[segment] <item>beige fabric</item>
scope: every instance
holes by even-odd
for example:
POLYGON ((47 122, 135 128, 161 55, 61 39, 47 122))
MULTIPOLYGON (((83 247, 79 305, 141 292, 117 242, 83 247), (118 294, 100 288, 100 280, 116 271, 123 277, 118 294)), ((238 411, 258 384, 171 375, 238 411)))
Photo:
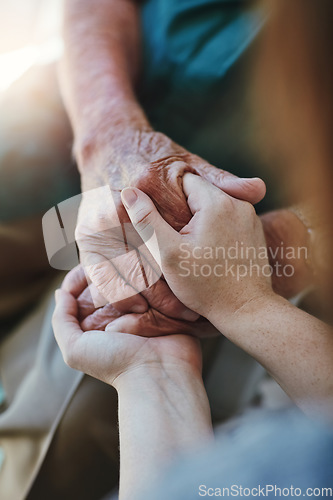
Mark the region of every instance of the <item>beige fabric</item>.
POLYGON ((0 415, 0 444, 4 453, 4 460, 0 473, 0 496, 1 500, 23 499, 44 457, 53 434, 66 406, 82 378, 82 374, 71 369, 64 364, 61 354, 56 345, 50 326, 51 315, 54 305, 48 296, 38 309, 12 334, 6 338, 0 347, 0 376, 6 395, 4 411, 0 415), (47 309, 45 315, 46 303, 49 303, 47 309))
POLYGON ((71 500, 78 498, 85 500, 98 498, 117 485, 118 460, 117 397, 113 388, 69 368, 63 361, 62 356, 55 342, 51 326, 51 317, 54 307, 53 297, 54 283, 49 294, 28 319, 0 344, 0 377, 6 393, 6 404, 0 415, 0 444, 5 456, 0 473, 0 500, 22 500, 28 497, 32 499, 42 498, 71 500))
POLYGON ((29 480, 33 475, 35 466, 38 462, 45 444, 46 439, 45 435, 39 437, 35 436, 32 440, 31 436, 19 436, 1 437, 0 441, 4 456, 4 462, 0 474, 0 491, 1 499, 5 500, 9 500, 25 498, 25 494, 29 480), (12 461, 15 456, 15 462, 12 461))
POLYGON ((0 223, 0 276, 1 280, 0 287, 0 319, 5 319, 20 312, 24 308, 31 305, 40 295, 45 289, 55 275, 55 271, 49 266, 44 246, 42 230, 42 215, 18 221, 7 223, 0 223))

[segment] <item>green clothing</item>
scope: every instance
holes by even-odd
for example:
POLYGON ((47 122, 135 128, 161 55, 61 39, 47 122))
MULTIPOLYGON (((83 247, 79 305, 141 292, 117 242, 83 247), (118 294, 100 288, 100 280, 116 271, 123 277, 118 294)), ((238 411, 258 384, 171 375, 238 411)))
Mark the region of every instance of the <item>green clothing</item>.
POLYGON ((142 9, 144 65, 141 98, 145 109, 154 126, 191 151, 200 155, 215 165, 232 171, 238 175, 259 175, 253 164, 253 158, 249 158, 253 133, 251 122, 251 114, 247 104, 249 81, 249 68, 254 42, 263 25, 263 16, 258 8, 251 7, 251 3, 245 0, 147 0, 142 9))

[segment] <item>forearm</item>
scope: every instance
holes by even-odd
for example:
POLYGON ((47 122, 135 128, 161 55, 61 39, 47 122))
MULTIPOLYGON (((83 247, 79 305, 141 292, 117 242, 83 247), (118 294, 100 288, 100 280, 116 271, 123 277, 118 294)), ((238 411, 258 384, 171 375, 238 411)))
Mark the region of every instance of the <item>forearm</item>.
POLYGON ((250 303, 241 311, 236 312, 233 319, 225 327, 225 319, 216 314, 212 319, 213 324, 231 340, 259 361, 277 381, 288 395, 306 412, 312 415, 322 416, 325 412, 331 413, 333 406, 333 334, 330 327, 291 304, 286 299, 273 295, 258 302, 250 303))
POLYGON ((95 162, 103 162, 103 150, 107 156, 113 143, 115 148, 123 130, 127 127, 150 128, 147 120, 135 97, 134 88, 140 67, 140 27, 138 7, 133 0, 99 0, 95 2, 88 0, 66 0, 64 10, 64 35, 65 49, 60 71, 61 86, 65 102, 73 127, 75 139, 75 151, 80 169, 86 167, 93 168, 95 162))
POLYGON ((313 284, 313 276, 312 267, 309 263, 311 251, 310 250, 310 241, 307 228, 299 218, 289 209, 280 209, 280 210, 269 212, 260 217, 263 227, 268 250, 269 262, 273 269, 272 280, 272 285, 275 292, 280 295, 286 298, 293 297, 313 284))
POLYGON ((212 437, 212 429, 208 399, 203 384, 201 376, 191 369, 180 369, 176 367, 169 371, 158 368, 148 368, 143 372, 134 372, 128 376, 121 377, 115 385, 119 396, 120 465, 120 496, 121 500, 131 498, 155 479, 167 463, 179 453, 186 452, 200 445, 201 441, 205 442, 212 437))

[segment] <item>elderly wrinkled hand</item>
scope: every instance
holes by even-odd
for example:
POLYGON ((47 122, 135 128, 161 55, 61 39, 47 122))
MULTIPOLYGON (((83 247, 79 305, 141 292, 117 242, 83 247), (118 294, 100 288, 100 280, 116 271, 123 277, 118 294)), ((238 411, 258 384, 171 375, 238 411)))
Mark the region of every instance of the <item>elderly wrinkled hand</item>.
POLYGON ((62 285, 62 289, 69 293, 75 299, 77 308, 77 317, 82 331, 98 330, 103 332, 108 325, 109 330, 121 331, 141 336, 150 337, 154 337, 173 334, 187 334, 202 338, 219 335, 219 332, 206 320, 200 317, 195 321, 187 321, 179 319, 171 318, 157 310, 149 307, 144 313, 127 313, 127 301, 122 301, 112 304, 108 303, 99 307, 95 307, 96 299, 98 302, 98 292, 94 284, 88 285, 85 273, 82 266, 77 266, 66 276, 62 285))
POLYGON ((124 137, 127 146, 121 145, 116 149, 120 154, 113 154, 112 161, 96 176, 96 170, 86 168, 82 170, 83 199, 80 208, 76 232, 76 237, 80 253, 80 259, 88 277, 109 303, 122 301, 121 313, 148 313, 152 310, 173 319, 195 320, 196 316, 175 297, 164 280, 156 275, 154 267, 149 259, 144 269, 148 279, 142 284, 142 270, 143 264, 136 252, 126 252, 128 248, 135 250, 138 246, 138 235, 129 229, 130 221, 121 201, 120 192, 125 186, 135 186, 150 196, 161 214, 172 227, 179 231, 190 220, 191 214, 182 187, 182 179, 185 172, 194 172, 231 195, 255 203, 265 195, 265 185, 261 179, 241 179, 227 172, 214 167, 195 155, 191 154, 162 134, 151 131, 146 133, 141 132, 139 138, 124 137), (120 247, 126 247, 121 257, 117 253, 122 251, 120 247), (109 230, 118 226, 118 232, 109 230))

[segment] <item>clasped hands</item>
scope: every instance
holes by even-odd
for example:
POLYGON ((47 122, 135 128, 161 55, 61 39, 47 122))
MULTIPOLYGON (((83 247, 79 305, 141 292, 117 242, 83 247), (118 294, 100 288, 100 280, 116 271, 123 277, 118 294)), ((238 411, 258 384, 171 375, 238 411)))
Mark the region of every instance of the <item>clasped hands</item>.
POLYGON ((213 334, 224 329, 232 339, 234 326, 244 310, 257 309, 259 314, 266 300, 274 294, 271 285, 271 278, 267 273, 268 259, 260 249, 267 247, 261 222, 250 203, 232 197, 197 175, 186 173, 183 178, 183 189, 192 218, 178 233, 163 218, 150 198, 138 188, 126 188, 120 193, 123 205, 137 233, 146 244, 155 265, 159 265, 164 277, 164 286, 172 292, 176 314, 172 317, 148 308, 142 303, 142 312, 128 312, 130 298, 113 305, 109 303, 96 310, 92 302, 90 290, 94 285, 88 287, 83 268, 77 268, 70 273, 56 294, 57 304, 53 320, 55 334, 65 360, 71 367, 83 371, 116 387, 119 380, 127 377, 138 376, 138 370, 154 369, 165 370, 182 368, 201 373, 201 354, 197 337, 213 334), (232 268, 227 272, 228 249, 240 241, 244 249, 252 249, 251 262, 242 251, 232 257, 232 268), (164 321, 156 321, 160 314, 164 321))

